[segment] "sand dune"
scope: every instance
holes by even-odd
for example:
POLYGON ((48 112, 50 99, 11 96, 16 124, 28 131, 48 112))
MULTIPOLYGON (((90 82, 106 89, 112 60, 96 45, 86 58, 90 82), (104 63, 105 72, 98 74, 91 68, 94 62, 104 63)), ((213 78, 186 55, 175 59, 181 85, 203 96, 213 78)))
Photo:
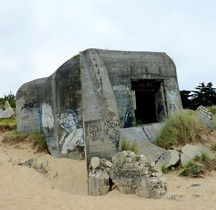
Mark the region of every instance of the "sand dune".
POLYGON ((134 195, 124 195, 115 190, 104 196, 96 197, 87 195, 87 180, 86 165, 85 161, 76 161, 68 159, 58 159, 43 153, 34 154, 28 143, 26 143, 14 146, 1 143, 0 148, 0 209, 5 210, 29 210, 34 209, 47 210, 51 209, 66 210, 82 210, 101 209, 106 210, 110 209, 115 210, 138 210, 145 209, 158 210, 173 209, 177 210, 188 209, 188 210, 195 209, 216 209, 215 201, 216 199, 216 173, 213 172, 204 178, 188 179, 181 178, 173 173, 166 175, 168 186, 168 193, 161 199, 151 199, 141 198, 134 195), (25 165, 17 165, 17 163, 22 163, 32 158, 37 159, 37 163, 40 167, 41 162, 49 172, 47 174, 41 173, 36 170, 25 165))

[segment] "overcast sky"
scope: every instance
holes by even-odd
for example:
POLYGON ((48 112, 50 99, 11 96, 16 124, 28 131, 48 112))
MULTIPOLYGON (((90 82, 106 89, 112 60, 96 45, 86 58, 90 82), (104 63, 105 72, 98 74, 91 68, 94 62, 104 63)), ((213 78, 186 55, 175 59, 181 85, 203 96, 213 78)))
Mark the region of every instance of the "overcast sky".
POLYGON ((20 86, 24 83, 35 79, 48 76, 58 69, 59 66, 76 54, 88 48, 95 48, 115 50, 148 51, 165 52, 172 58, 176 65, 180 89, 192 90, 202 82, 212 82, 215 88, 216 86, 216 10, 216 0, 210 0, 110 0, 0 0, 0 97, 11 92, 15 94, 20 86))

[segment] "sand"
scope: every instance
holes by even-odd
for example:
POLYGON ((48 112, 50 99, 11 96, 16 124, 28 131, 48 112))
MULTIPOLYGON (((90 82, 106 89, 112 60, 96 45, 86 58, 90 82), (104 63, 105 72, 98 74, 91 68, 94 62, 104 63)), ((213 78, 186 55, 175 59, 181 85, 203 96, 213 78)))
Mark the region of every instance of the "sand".
POLYGON ((78 161, 67 159, 58 159, 44 153, 36 153, 31 149, 29 144, 25 143, 16 145, 11 145, 0 143, 0 210, 33 210, 33 209, 48 210, 54 209, 59 210, 86 210, 101 209, 106 210, 110 209, 115 210, 140 210, 144 209, 153 210, 163 210, 167 209, 172 210, 189 209, 187 210, 197 209, 206 209, 204 210, 216 209, 216 172, 212 172, 204 178, 194 178, 188 179, 180 177, 174 173, 166 175, 168 186, 168 191, 165 196, 160 199, 153 199, 141 198, 135 195, 126 195, 122 194, 116 189, 108 193, 108 195, 96 197, 87 195, 87 181, 86 164, 84 160, 78 161), (48 171, 47 175, 25 165, 19 165, 16 163, 22 163, 34 157, 40 167, 41 162, 48 171))

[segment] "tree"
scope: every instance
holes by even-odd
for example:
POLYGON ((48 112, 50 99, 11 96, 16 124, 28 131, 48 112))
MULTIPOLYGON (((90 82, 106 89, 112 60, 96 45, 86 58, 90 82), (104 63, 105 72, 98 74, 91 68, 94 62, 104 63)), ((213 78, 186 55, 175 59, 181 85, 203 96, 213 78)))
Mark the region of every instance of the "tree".
POLYGON ((200 83, 195 89, 197 90, 193 91, 192 98, 192 102, 191 107, 192 109, 196 109, 197 107, 201 105, 205 106, 209 106, 216 105, 216 88, 213 88, 213 85, 210 81, 206 86, 203 81, 203 83, 200 83))

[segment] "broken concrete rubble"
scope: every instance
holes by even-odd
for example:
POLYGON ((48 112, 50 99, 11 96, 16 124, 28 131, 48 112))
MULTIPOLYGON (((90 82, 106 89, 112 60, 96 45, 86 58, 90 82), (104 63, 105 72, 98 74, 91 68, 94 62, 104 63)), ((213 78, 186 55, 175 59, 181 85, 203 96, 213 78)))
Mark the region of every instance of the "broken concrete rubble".
POLYGON ((88 194, 90 195, 97 196, 106 195, 108 192, 110 188, 110 180, 108 172, 112 166, 112 163, 109 161, 103 158, 104 159, 101 159, 97 157, 92 157, 90 161, 89 168, 88 187, 88 194))
POLYGON ((113 156, 113 162, 103 159, 97 157, 93 157, 90 162, 89 173, 89 179, 88 183, 90 195, 105 195, 112 186, 110 186, 110 180, 115 184, 122 193, 127 194, 135 194, 141 197, 152 198, 159 198, 166 193, 166 182, 165 178, 161 172, 155 167, 155 162, 148 161, 144 155, 137 155, 130 151, 123 151, 113 156), (100 162, 98 165, 98 160, 100 162))
POLYGON ((184 166, 190 161, 197 155, 201 155, 203 153, 211 154, 210 150, 207 146, 201 145, 196 145, 196 146, 188 144, 181 148, 181 152, 174 150, 167 150, 159 157, 157 161, 148 160, 145 155, 137 155, 133 152, 129 151, 124 151, 120 152, 113 156, 112 163, 105 159, 101 159, 97 157, 94 157, 91 159, 89 172, 89 194, 94 195, 106 195, 112 187, 111 182, 119 189, 119 191, 125 194, 135 194, 141 197, 152 198, 159 198, 165 194, 167 189, 166 186, 166 180, 164 176, 161 171, 161 167, 164 166, 167 168, 174 166, 180 163, 184 166))
POLYGON ((147 161, 143 155, 137 155, 130 151, 123 151, 113 156, 113 166, 109 172, 110 177, 117 186, 120 192, 127 194, 135 194, 141 197, 152 198, 159 198, 166 193, 166 182, 165 178, 161 172, 155 167, 155 162, 147 161))
POLYGON ((156 139, 156 135, 162 127, 163 124, 161 123, 156 123, 158 124, 150 125, 152 126, 146 125, 138 127, 135 127, 120 129, 120 142, 122 142, 126 140, 129 143, 133 143, 137 146, 138 150, 138 154, 144 154, 148 160, 157 161, 159 158, 166 150, 160 147, 159 147, 153 143, 156 139), (152 133, 153 133, 151 129, 150 128, 151 126, 158 131, 153 135, 152 133))
MULTIPOLYGON (((120 142, 122 142, 126 139, 127 142, 136 145, 138 149, 138 154, 144 154, 147 159, 155 162, 156 163, 158 168, 161 168, 161 166, 165 166, 167 168, 171 167, 169 166, 174 166, 180 159, 179 154, 180 153, 174 150, 166 150, 154 144, 156 140, 156 135, 148 135, 152 132, 150 128, 151 127, 145 126, 127 128, 123 129, 120 130, 120 138, 121 136, 120 142)), ((159 132, 163 125, 163 123, 157 123, 157 125, 152 126, 159 132)))

